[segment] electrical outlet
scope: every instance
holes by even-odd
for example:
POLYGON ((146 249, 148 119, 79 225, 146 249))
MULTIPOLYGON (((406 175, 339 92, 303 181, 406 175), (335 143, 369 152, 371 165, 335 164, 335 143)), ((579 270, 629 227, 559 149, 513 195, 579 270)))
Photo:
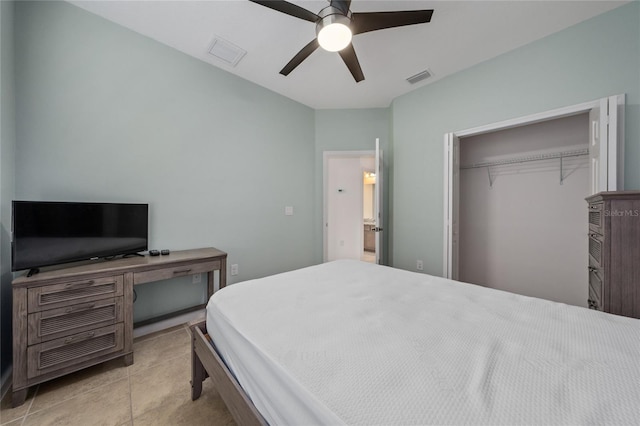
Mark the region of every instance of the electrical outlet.
POLYGON ((417 260, 416 267, 417 270, 419 271, 423 271, 424 267, 423 265, 423 261, 421 260, 417 260))
POLYGON ((197 274, 192 275, 192 283, 195 284, 200 283, 201 281, 201 274, 199 273, 197 274))
POLYGON ((238 264, 232 264, 231 267, 231 275, 234 276, 238 275, 238 264))

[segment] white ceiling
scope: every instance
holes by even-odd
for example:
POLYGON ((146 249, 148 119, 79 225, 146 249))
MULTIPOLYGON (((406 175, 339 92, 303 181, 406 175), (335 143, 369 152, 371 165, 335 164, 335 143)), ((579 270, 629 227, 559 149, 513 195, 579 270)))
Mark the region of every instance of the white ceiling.
MULTIPOLYGON (((364 82, 356 83, 337 53, 331 53, 318 49, 287 77, 280 75, 279 71, 299 50, 315 37, 315 25, 245 0, 173 1, 141 0, 127 1, 85 0, 69 2, 89 11, 208 63, 316 109, 386 107, 398 96, 454 73, 610 10, 628 2, 611 0, 531 1, 524 0, 494 1, 477 0, 457 1, 413 1, 353 0, 350 8, 354 12, 435 9, 431 23, 396 28, 361 34, 354 37, 353 44, 365 76, 364 82), (235 68, 209 54, 207 50, 216 35, 248 51, 235 68), (428 68, 434 76, 412 86, 405 79, 428 68)), ((316 13, 328 4, 326 0, 296 0, 290 1, 316 13)))

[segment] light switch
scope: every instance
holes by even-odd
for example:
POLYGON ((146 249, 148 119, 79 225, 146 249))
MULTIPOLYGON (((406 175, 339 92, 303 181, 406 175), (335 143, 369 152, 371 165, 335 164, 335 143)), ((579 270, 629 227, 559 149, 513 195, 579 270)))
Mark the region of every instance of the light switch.
POLYGON ((286 206, 285 209, 285 215, 290 216, 294 215, 293 214, 293 206, 286 206))

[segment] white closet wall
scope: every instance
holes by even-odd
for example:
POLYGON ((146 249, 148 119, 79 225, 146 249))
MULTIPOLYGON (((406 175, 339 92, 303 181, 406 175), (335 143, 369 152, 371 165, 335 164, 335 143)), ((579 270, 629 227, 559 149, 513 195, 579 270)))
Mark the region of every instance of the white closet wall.
POLYGON ((490 167, 464 168, 474 164, 521 158, 530 158, 542 154, 574 151, 588 148, 588 114, 583 114, 565 118, 461 139, 459 280, 512 292, 580 306, 587 305, 587 211, 585 199, 589 194, 588 156, 564 158, 561 184, 560 159, 533 161, 490 167))

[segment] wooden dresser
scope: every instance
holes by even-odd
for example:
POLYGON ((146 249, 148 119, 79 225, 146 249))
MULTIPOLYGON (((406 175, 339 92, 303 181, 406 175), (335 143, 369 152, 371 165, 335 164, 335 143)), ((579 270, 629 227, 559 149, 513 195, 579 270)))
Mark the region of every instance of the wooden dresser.
POLYGON ((226 253, 214 248, 176 251, 164 256, 133 257, 107 261, 85 262, 42 272, 30 277, 22 276, 13 280, 13 407, 24 403, 28 387, 117 357, 123 357, 126 365, 133 364, 133 285, 193 274, 208 273, 208 297, 214 292, 214 271, 220 271, 219 288, 226 286, 226 253))
POLYGON ((618 192, 602 192, 587 198, 589 213, 589 296, 588 303, 590 308, 614 314, 637 318, 640 318, 640 191, 620 191, 618 192))

